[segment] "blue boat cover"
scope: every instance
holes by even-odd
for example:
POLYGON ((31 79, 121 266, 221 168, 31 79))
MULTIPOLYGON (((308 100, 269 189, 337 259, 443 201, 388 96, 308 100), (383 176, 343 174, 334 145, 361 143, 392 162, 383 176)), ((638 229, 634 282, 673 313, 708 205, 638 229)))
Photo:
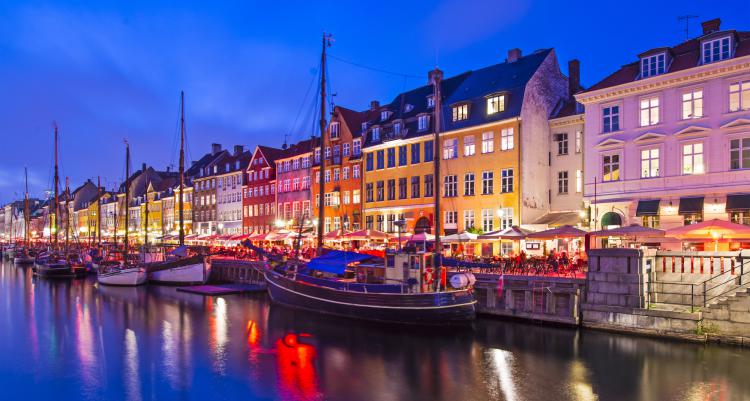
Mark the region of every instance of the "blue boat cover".
POLYGON ((308 262, 307 267, 311 269, 321 271, 338 274, 344 273, 347 265, 351 263, 373 258, 373 255, 363 254, 353 252, 333 250, 319 257, 315 258, 308 262))

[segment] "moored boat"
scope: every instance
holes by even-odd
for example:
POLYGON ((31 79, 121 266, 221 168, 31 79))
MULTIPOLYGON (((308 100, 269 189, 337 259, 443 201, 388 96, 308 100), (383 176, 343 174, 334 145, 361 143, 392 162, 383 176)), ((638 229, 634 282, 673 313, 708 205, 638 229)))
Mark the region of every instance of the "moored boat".
POLYGON ((207 282, 210 275, 211 267, 211 263, 210 256, 202 255, 193 255, 195 256, 180 257, 162 262, 158 262, 145 265, 148 271, 148 280, 153 283, 179 285, 202 284, 207 282))
POLYGON ((147 274, 145 269, 136 266, 124 267, 114 267, 110 266, 100 269, 97 273, 97 280, 100 284, 118 286, 137 286, 145 283, 147 279, 147 274))

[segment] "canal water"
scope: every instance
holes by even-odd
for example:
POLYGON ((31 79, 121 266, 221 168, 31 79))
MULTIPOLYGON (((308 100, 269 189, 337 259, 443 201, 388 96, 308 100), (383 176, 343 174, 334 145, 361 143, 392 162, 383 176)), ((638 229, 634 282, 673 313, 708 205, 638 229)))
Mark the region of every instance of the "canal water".
POLYGON ((389 327, 305 313, 271 305, 267 295, 206 297, 178 292, 170 287, 113 288, 97 286, 94 280, 51 281, 35 278, 30 270, 4 262, 0 270, 0 399, 7 400, 240 400, 686 400, 721 400, 750 399, 750 352, 738 348, 690 344, 481 318, 471 328, 447 330, 389 327))

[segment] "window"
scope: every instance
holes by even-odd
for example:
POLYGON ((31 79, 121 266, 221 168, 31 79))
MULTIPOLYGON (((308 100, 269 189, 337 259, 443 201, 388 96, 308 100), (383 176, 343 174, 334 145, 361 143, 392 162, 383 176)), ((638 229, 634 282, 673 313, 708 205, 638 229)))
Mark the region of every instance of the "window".
POLYGON ((514 128, 506 128, 501 130, 501 150, 505 151, 506 150, 510 150, 514 148, 514 128))
POLYGON ((683 215, 683 222, 685 226, 689 225, 699 223, 703 221, 703 213, 701 212, 699 213, 692 213, 683 215))
POLYGON ((464 146, 464 156, 471 156, 475 154, 475 138, 472 134, 471 136, 466 136, 463 138, 464 146))
POLYGON ((292 190, 296 191, 300 189, 300 178, 294 178, 293 181, 292 186, 292 190))
POLYGON ((557 154, 560 155, 567 155, 568 153, 568 134, 566 133, 558 133, 560 134, 555 134, 555 139, 557 142, 557 154))
MULTIPOLYGON (((302 168, 309 168, 310 164, 310 160, 309 157, 303 157, 302 160, 302 168)), ((266 172, 266 178, 268 178, 269 171, 267 169, 266 172)))
POLYGON ((324 206, 331 206, 331 193, 325 193, 324 196, 324 206))
POLYGON ((360 176, 360 166, 358 165, 353 165, 352 168, 352 176, 354 179, 358 179, 360 176))
POLYGON ((320 148, 316 148, 314 152, 314 161, 315 163, 319 163, 320 161, 321 153, 320 148))
POLYGON ((494 175, 492 171, 483 171, 482 174, 482 195, 488 195, 493 193, 494 181, 494 175))
POLYGON ((504 229, 513 226, 513 207, 507 207, 498 209, 498 214, 500 218, 500 229, 504 229))
POLYGON ((427 97, 427 107, 434 107, 435 105, 435 101, 434 96, 431 95, 427 97))
POLYGON ((393 124, 393 131, 394 135, 399 136, 401 135, 401 123, 399 122, 397 122, 393 124))
POLYGON ((374 199, 373 194, 373 183, 367 183, 366 186, 366 202, 373 202, 374 199))
POLYGON ((334 219, 333 228, 335 230, 339 230, 341 227, 341 218, 337 216, 336 216, 332 219, 334 219))
POLYGON ((568 192, 568 172, 566 171, 561 171, 559 172, 558 173, 558 194, 567 194, 568 192))
POLYGON ((420 176, 412 176, 411 179, 411 197, 414 198, 419 198, 420 196, 420 176))
POLYGON ((482 209, 482 230, 485 232, 490 232, 494 230, 494 222, 493 209, 482 209))
POLYGON ((359 204, 361 200, 360 191, 361 190, 353 190, 352 195, 352 203, 355 204, 359 204))
POLYGON ((604 182, 611 181, 618 181, 620 178, 620 158, 619 154, 615 154, 611 155, 604 155, 602 161, 602 179, 604 182))
POLYGON ((750 168, 750 137, 746 138, 730 140, 730 169, 734 170, 750 168))
POLYGON ((339 138, 339 122, 332 122, 330 126, 330 137, 331 139, 335 139, 339 138))
POLYGON ((486 132, 482 134, 482 154, 491 153, 494 151, 494 133, 492 132, 486 132))
POLYGON ((468 117, 468 104, 461 104, 463 105, 454 106, 452 109, 452 119, 453 121, 457 121, 466 120, 468 117))
POLYGON ((401 166, 406 166, 407 164, 407 146, 405 145, 401 145, 403 146, 399 146, 399 160, 398 165, 401 166))
POLYGON ((405 177, 401 177, 400 179, 399 177, 398 188, 398 194, 399 199, 406 199, 407 197, 407 178, 405 177))
POLYGON ((350 167, 346 166, 348 167, 344 167, 342 173, 342 178, 343 180, 347 180, 349 179, 349 175, 350 167))
POLYGON ((661 74, 663 74, 665 70, 665 53, 660 54, 642 58, 641 63, 641 77, 645 78, 661 74))
POLYGON ((504 111, 505 107, 505 95, 494 95, 487 98, 487 114, 490 115, 500 112, 504 111))
POLYGON ((383 121, 387 120, 389 116, 389 112, 386 110, 382 111, 381 112, 380 118, 382 122, 383 121))
POLYGON ((646 215, 642 216, 642 226, 644 227, 655 228, 659 228, 660 221, 659 220, 659 216, 657 215, 646 215))
POLYGON ((418 131, 424 131, 428 129, 429 127, 429 116, 427 115, 420 115, 418 118, 418 131))
POLYGON ((641 178, 650 178, 659 177, 659 148, 654 148, 652 149, 645 149, 641 150, 641 178))
POLYGON ((390 168, 395 167, 396 163, 396 148, 390 148, 388 149, 387 150, 387 167, 390 168))
POLYGON ((475 178, 474 173, 467 173, 465 174, 464 185, 464 195, 467 196, 471 196, 475 195, 475 178))
POLYGON ((682 118, 685 119, 699 118, 703 116, 703 96, 702 90, 696 90, 682 94, 682 118))
POLYGON ((704 174, 704 166, 703 143, 692 143, 690 144, 684 144, 682 154, 683 154, 682 163, 683 163, 682 170, 683 174, 704 174))
POLYGON ((293 170, 297 170, 299 169, 300 161, 299 159, 294 159, 292 163, 292 168, 293 170))
POLYGON ((576 190, 577 194, 582 192, 583 182, 583 175, 582 170, 576 170, 576 190))
POLYGON ((324 174, 325 180, 326 183, 330 182, 331 176, 331 171, 329 170, 325 170, 324 174))
POLYGON ((654 125, 659 123, 659 97, 651 97, 649 98, 645 98, 640 100, 640 126, 647 126, 654 125))
POLYGON ((730 37, 726 37, 702 43, 703 55, 702 59, 704 64, 724 60, 730 57, 730 37))
POLYGON ((619 123, 619 106, 610 106, 602 109, 603 123, 603 132, 605 133, 618 131, 620 130, 619 123))
POLYGON ((411 164, 416 164, 420 163, 420 144, 418 143, 413 143, 415 144, 411 144, 411 164))
POLYGON ((384 150, 380 150, 376 151, 376 168, 379 170, 384 169, 384 150))
POLYGON ((359 139, 355 139, 352 143, 352 150, 353 156, 357 157, 358 156, 361 154, 361 140, 359 139))
POLYGON ((382 215, 377 215, 376 218, 376 229, 379 231, 384 231, 383 222, 384 224, 384 216, 382 215))
POLYGON ((434 195, 434 180, 433 175, 425 175, 424 178, 424 197, 433 197, 434 195))
POLYGON ((390 200, 395 200, 395 189, 396 183, 395 179, 389 179, 387 182, 387 199, 390 200))
POLYGON ((730 221, 737 224, 750 225, 750 211, 745 210, 743 211, 734 211, 730 212, 730 221))
POLYGON ((343 156, 346 157, 350 155, 350 144, 348 143, 344 143, 343 146, 343 156))
POLYGON ((443 197, 453 197, 457 196, 457 175, 446 175, 444 178, 444 192, 443 197))
POLYGON ((448 159, 454 159, 458 157, 458 138, 453 138, 444 140, 443 151, 443 159, 447 160, 448 159))
POLYGON ((330 147, 326 147, 325 149, 324 156, 326 160, 329 160, 331 156, 331 149, 330 147))
POLYGON ((331 230, 331 221, 330 217, 326 217, 324 220, 325 224, 324 225, 324 232, 330 232, 331 230))
POLYGON ((335 168, 333 171, 333 181, 336 182, 340 181, 340 170, 339 168, 335 168))
POLYGON ((376 201, 380 202, 384 200, 384 181, 377 181, 376 186, 376 201))
POLYGON ((464 210, 463 214, 464 222, 463 221, 464 226, 464 230, 468 230, 474 227, 475 223, 475 219, 474 210, 464 210))
POLYGON ((366 219, 366 229, 371 230, 373 229, 373 217, 372 215, 368 215, 365 219, 366 219))
POLYGON ((729 86, 729 110, 732 111, 746 110, 750 109, 750 81, 742 81, 740 82, 734 83, 729 86))
POLYGON ((501 169, 501 193, 509 193, 513 192, 514 188, 514 172, 512 168, 506 169, 501 169))
POLYGON ((432 140, 429 140, 424 142, 424 162, 432 162, 434 158, 434 144, 432 140))
POLYGON ((376 142, 380 140, 380 128, 378 127, 373 127, 371 131, 371 140, 374 142, 376 142))
POLYGON ((445 211, 444 214, 444 224, 447 225, 453 225, 457 224, 457 219, 458 215, 457 211, 445 211))

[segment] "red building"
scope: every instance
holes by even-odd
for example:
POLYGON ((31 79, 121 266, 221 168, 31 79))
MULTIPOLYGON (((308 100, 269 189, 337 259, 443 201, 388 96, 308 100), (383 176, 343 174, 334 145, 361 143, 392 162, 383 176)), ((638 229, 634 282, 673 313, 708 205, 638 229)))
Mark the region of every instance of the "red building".
POLYGON ((254 151, 246 171, 245 182, 243 189, 243 233, 264 233, 272 230, 276 216, 276 206, 275 202, 276 188, 276 160, 284 155, 285 150, 258 145, 254 151))

